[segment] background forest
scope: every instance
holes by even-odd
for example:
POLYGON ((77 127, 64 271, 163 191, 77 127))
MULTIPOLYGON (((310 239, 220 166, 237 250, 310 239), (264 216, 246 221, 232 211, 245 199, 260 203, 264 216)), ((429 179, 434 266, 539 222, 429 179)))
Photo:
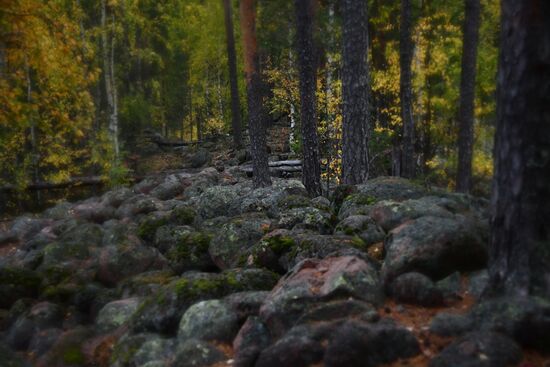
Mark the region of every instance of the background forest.
MULTIPOLYGON (((131 173, 125 162, 126 156, 140 151, 139 134, 148 127, 170 139, 199 140, 208 135, 231 132, 231 102, 223 2, 219 0, 50 0, 0 0, 0 184, 22 188, 36 181, 60 182, 74 176, 101 175, 115 184, 131 173)), ((451 187, 455 185, 464 6, 460 1, 416 0, 412 2, 412 93, 417 177, 430 183, 451 187)), ((369 142, 370 176, 398 174, 395 159, 402 136, 400 105, 399 35, 400 1, 369 0, 368 4, 371 137, 369 142)), ((295 11, 292 0, 259 0, 257 7, 257 26, 260 66, 264 83, 264 103, 269 113, 268 123, 286 118, 294 128, 291 145, 294 152, 300 153, 299 82, 295 43, 295 11)), ((315 19, 315 44, 317 51, 317 86, 320 150, 325 174, 335 178, 340 176, 342 20, 338 1, 320 0, 315 19)), ((475 137, 473 163, 474 193, 487 194, 492 173, 492 152, 495 118, 495 81, 498 53, 499 1, 482 0, 475 100, 475 137)), ((242 123, 246 125, 247 118, 242 43, 237 0, 232 2, 242 123)))

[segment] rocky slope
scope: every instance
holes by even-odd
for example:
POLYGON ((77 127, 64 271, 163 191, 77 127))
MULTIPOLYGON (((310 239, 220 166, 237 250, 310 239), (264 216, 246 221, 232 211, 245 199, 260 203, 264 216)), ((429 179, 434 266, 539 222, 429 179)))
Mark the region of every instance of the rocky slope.
POLYGON ((261 366, 378 366, 396 363, 437 366, 515 366, 534 350, 542 353, 550 351, 550 303, 541 299, 501 299, 476 302, 486 283, 487 203, 480 199, 439 190, 429 191, 403 179, 379 178, 358 186, 338 186, 330 198, 309 198, 300 181, 276 179, 272 187, 253 190, 251 182, 234 167, 222 172, 209 168, 194 173, 184 172, 153 178, 77 203, 61 203, 38 216, 18 217, 0 236, 0 366, 261 366), (412 319, 427 309, 429 316, 417 322, 412 319))

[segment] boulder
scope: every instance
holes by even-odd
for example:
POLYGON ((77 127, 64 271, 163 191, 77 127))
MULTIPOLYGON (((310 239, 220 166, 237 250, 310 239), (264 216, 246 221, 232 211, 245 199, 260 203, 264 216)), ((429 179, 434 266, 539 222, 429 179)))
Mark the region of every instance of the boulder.
POLYGON ((385 237, 385 232, 376 223, 371 217, 363 215, 356 215, 354 216, 350 216, 337 224, 334 233, 352 236, 358 236, 367 246, 373 244, 378 243, 383 241, 385 237))
POLYGON ((279 282, 266 299, 260 310, 260 315, 262 319, 268 326, 274 336, 281 335, 287 330, 307 311, 317 304, 327 299, 344 298, 353 298, 379 305, 382 301, 383 295, 377 272, 374 267, 363 260, 352 256, 344 256, 340 257, 331 257, 323 260, 311 259, 305 260, 297 265, 283 278, 279 282))
POLYGON ((449 366, 458 367, 495 367, 516 365, 522 360, 522 352, 518 345, 511 339, 501 334, 490 332, 476 332, 467 334, 456 340, 448 346, 440 353, 432 359, 429 365, 431 367, 445 367, 449 366))
POLYGON ((7 338, 9 345, 16 349, 21 350, 27 349, 32 338, 37 332, 52 328, 61 328, 64 316, 62 308, 57 305, 47 302, 42 302, 35 305, 27 312, 19 317, 11 327, 8 333, 7 338))
POLYGON ((214 346, 204 341, 193 339, 188 339, 177 346, 177 352, 175 360, 172 366, 175 367, 195 367, 210 366, 227 359, 224 353, 214 346))
POLYGON ((178 175, 169 175, 164 181, 152 190, 150 191, 150 195, 158 199, 163 200, 168 200, 173 198, 177 196, 182 193, 184 189, 184 185, 182 181, 178 175))
POLYGON ((130 322, 133 332, 154 331, 167 334, 175 334, 179 322, 188 307, 202 300, 217 299, 235 292, 249 290, 264 290, 271 289, 277 280, 276 275, 266 270, 254 269, 236 269, 220 273, 187 273, 160 288, 158 292, 148 297, 130 322))
POLYGON ((221 216, 225 216, 231 214, 232 209, 231 207, 234 201, 240 198, 239 188, 232 186, 214 186, 205 189, 198 197, 193 204, 197 209, 197 213, 203 221, 204 220, 221 216))
POLYGON ((234 362, 236 366, 249 367, 253 367, 258 357, 262 350, 269 346, 271 339, 270 332, 264 323, 257 316, 252 316, 248 318, 239 331, 233 342, 234 356, 234 362))
POLYGON ((332 232, 331 217, 330 213, 316 208, 307 206, 305 207, 297 207, 283 211, 279 214, 278 227, 288 229, 292 229, 296 227, 303 229, 310 229, 318 232, 321 234, 329 234, 332 232))
POLYGON ((219 227, 212 239, 209 246, 209 252, 215 264, 221 269, 227 269, 235 267, 239 265, 239 261, 245 252, 261 239, 263 235, 269 231, 273 222, 263 214, 259 213, 249 213, 231 218, 228 222, 219 227))
POLYGON ((115 208, 104 203, 95 198, 92 198, 74 206, 72 208, 71 212, 74 218, 97 223, 102 223, 106 221, 115 217, 115 208))
POLYGON ((211 159, 212 159, 211 155, 209 151, 201 148, 196 152, 189 158, 190 166, 193 168, 199 168, 205 166, 210 163, 211 159))
POLYGON ((386 255, 382 269, 382 277, 387 285, 398 275, 408 272, 419 272, 427 275, 434 279, 440 279, 456 271, 474 270, 485 266, 487 259, 487 228, 480 225, 478 221, 457 214, 454 218, 435 217, 429 216, 407 222, 391 231, 386 239, 385 246, 386 255))
POLYGON ((178 334, 178 339, 183 340, 194 338, 201 340, 224 342, 231 342, 238 331, 238 318, 236 312, 219 300, 209 300, 199 302, 189 307, 180 320, 178 334))
POLYGON ((389 293, 397 302, 409 303, 428 307, 439 306, 443 304, 443 293, 436 286, 430 278, 422 274, 414 272, 401 274, 394 279, 389 286, 389 293))
MULTIPOLYGON (((148 363, 164 359, 173 359, 175 345, 174 341, 164 338, 157 334, 149 333, 139 333, 141 334, 130 335, 126 334, 121 337, 114 346, 113 350, 110 357, 109 366, 116 367, 142 366, 148 363)), ((165 360, 163 365, 169 365, 170 360, 165 360)))
POLYGON ((106 304, 99 312, 95 322, 96 328, 99 333, 106 333, 114 330, 126 323, 136 311, 141 302, 140 298, 130 298, 128 299, 118 300, 106 304))
POLYGON ((443 337, 462 335, 463 334, 474 329, 474 323, 472 318, 465 315, 440 312, 431 320, 429 328, 430 332, 443 337))
POLYGON ((36 297, 41 287, 41 278, 33 271, 19 268, 7 267, 2 267, 0 270, 0 308, 9 309, 18 299, 26 297, 32 298, 36 297))
POLYGON ((29 367, 32 366, 7 346, 1 343, 0 344, 0 366, 5 367, 29 367))

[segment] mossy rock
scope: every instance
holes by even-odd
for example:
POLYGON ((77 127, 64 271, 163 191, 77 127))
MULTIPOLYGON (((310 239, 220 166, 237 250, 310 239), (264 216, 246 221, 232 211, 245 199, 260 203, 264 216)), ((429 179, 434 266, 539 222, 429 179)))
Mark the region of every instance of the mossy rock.
POLYGON ((166 257, 170 263, 170 265, 176 273, 180 273, 186 270, 199 270, 203 271, 212 270, 216 268, 210 257, 208 250, 211 238, 210 235, 200 232, 192 232, 188 231, 183 233, 179 236, 175 245, 170 248, 166 254, 166 257))
POLYGON ((179 225, 192 225, 194 222, 197 214, 194 208, 190 206, 186 205, 182 205, 175 208, 172 212, 170 218, 170 222, 179 225))
POLYGON ((78 328, 65 332, 43 358, 39 361, 39 365, 76 367, 77 366, 85 366, 89 364, 84 351, 84 344, 93 334, 91 330, 84 327, 78 327, 78 328))
POLYGON ((145 332, 149 331, 172 335, 176 332, 179 320, 188 307, 199 301, 211 299, 216 299, 235 292, 247 290, 267 290, 272 288, 277 280, 277 275, 266 270, 256 269, 234 269, 221 273, 188 273, 164 286, 156 293, 146 299, 131 320, 131 327, 134 332, 145 332))
POLYGON ((305 196, 299 195, 290 195, 281 197, 278 201, 277 205, 280 210, 287 210, 291 209, 311 206, 311 200, 305 196))
POLYGON ((138 236, 145 241, 150 243, 154 240, 157 230, 168 223, 168 217, 166 214, 165 216, 153 215, 153 213, 144 218, 139 225, 137 231, 138 236))
POLYGON ((0 268, 0 308, 8 309, 18 299, 27 297, 32 298, 36 297, 41 287, 41 279, 35 272, 26 269, 10 267, 0 268))

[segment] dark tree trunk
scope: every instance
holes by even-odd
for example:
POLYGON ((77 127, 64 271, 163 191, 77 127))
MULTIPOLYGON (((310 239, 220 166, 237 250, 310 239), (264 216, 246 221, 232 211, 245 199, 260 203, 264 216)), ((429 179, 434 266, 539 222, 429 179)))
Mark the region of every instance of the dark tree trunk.
POLYGON ((241 147, 242 143, 240 106, 239 95, 237 80, 236 56, 232 14, 231 0, 223 0, 225 19, 226 38, 227 46, 228 61, 230 85, 231 99, 232 122, 233 138, 234 144, 236 148, 241 147))
POLYGON ((409 178, 413 178, 415 174, 414 145, 414 124, 412 106, 411 77, 411 67, 413 47, 411 35, 411 25, 412 21, 411 6, 410 0, 401 0, 400 38, 400 90, 401 114, 403 125, 402 156, 402 161, 401 176, 409 178))
POLYGON ((368 152, 367 148, 368 136, 368 75, 367 56, 368 44, 367 7, 366 0, 343 0, 341 6, 343 21, 343 68, 342 72, 343 94, 343 146, 342 169, 342 179, 344 184, 358 184, 364 182, 368 177, 368 152))
POLYGON ((303 171, 302 180, 308 192, 313 196, 321 195, 319 151, 319 146, 317 132, 317 118, 316 111, 317 107, 316 96, 316 61, 313 40, 313 32, 314 0, 295 0, 296 22, 296 43, 298 58, 300 81, 301 113, 302 144, 303 158, 303 171))
POLYGON ((271 185, 271 182, 268 165, 268 159, 266 141, 266 127, 263 118, 262 93, 262 84, 259 69, 259 61, 255 25, 256 12, 255 7, 255 0, 240 0, 240 18, 243 42, 245 71, 246 77, 249 123, 249 132, 251 144, 251 150, 253 165, 253 182, 256 187, 263 187, 271 185))
POLYGON ((474 132, 473 133, 474 115, 475 87, 477 52, 479 33, 481 4, 480 6, 480 0, 465 0, 465 16, 463 30, 463 42, 462 65, 460 93, 459 127, 458 138, 458 162, 456 182, 456 191, 468 193, 471 189, 472 181, 472 161, 474 132))
POLYGON ((523 296, 529 294, 549 296, 550 290, 550 69, 550 2, 537 0, 502 0, 501 37, 497 99, 497 122, 495 148, 495 176, 493 184, 490 254, 489 266, 491 289, 497 293, 523 296))

